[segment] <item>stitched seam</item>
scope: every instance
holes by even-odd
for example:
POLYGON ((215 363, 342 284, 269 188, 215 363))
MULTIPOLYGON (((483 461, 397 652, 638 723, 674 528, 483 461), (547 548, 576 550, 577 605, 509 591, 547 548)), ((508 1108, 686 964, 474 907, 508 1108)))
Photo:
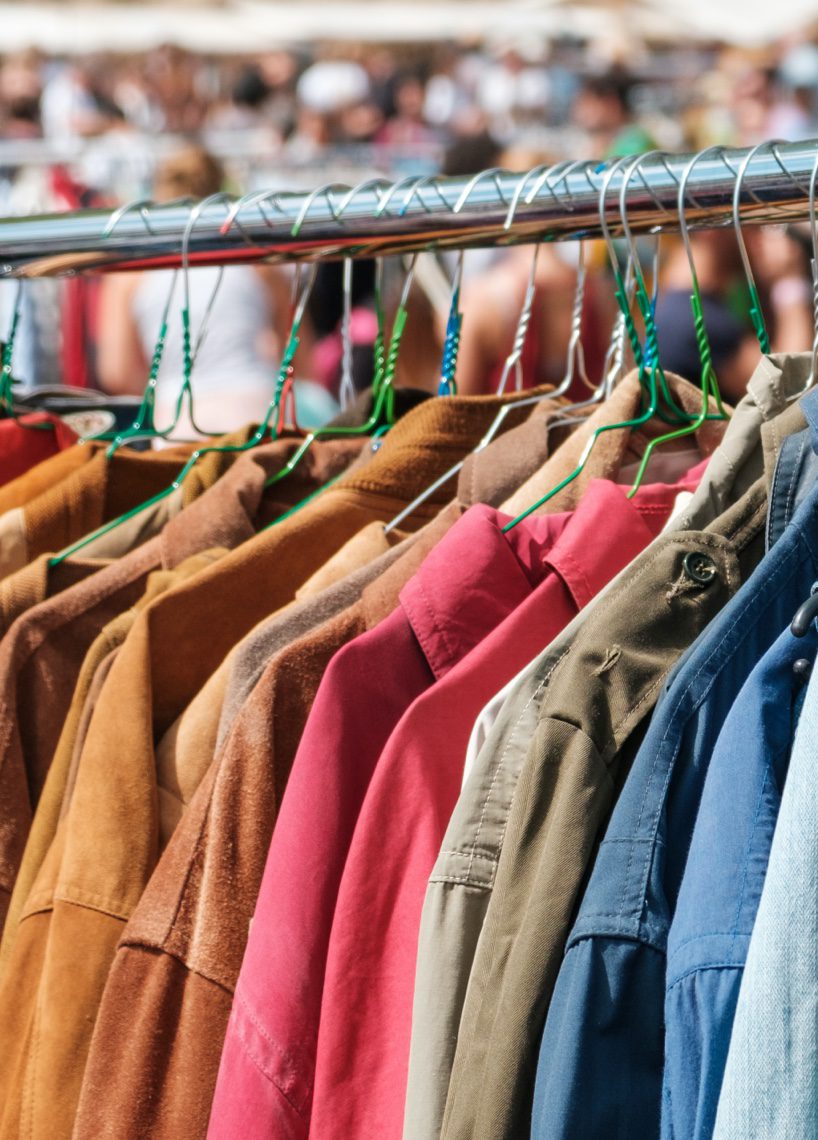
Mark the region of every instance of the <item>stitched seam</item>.
MULTIPOLYGON (((281 1057, 286 1063, 291 1064, 294 1070, 298 1067, 295 1058, 275 1041, 257 1019, 241 993, 237 992, 235 997, 242 1005, 249 1019, 259 1033, 265 1040, 281 1057)), ((281 1094, 299 1115, 303 1118, 309 1094, 305 1099, 303 1104, 297 1103, 283 1087, 276 1075, 267 1071, 263 1065, 250 1051, 242 1037, 241 1041, 242 1046, 260 1070, 263 1076, 278 1089, 281 1094)))
POLYGON ((738 964, 734 962, 715 962, 710 964, 692 967, 671 983, 667 988, 667 993, 669 993, 683 981, 693 975, 707 971, 717 969, 721 970, 744 971, 744 964, 738 964))
MULTIPOLYGON (((498 759, 486 797, 483 803, 480 817, 471 849, 467 871, 467 875, 471 874, 479 840, 492 794, 498 779, 500 771, 508 755, 517 732, 530 706, 544 690, 555 669, 571 650, 573 645, 569 644, 553 663, 550 669, 540 681, 521 711, 509 735, 502 753, 498 759)), ((501 828, 497 851, 492 857, 492 862, 497 863, 505 836, 508 819, 506 815, 506 819, 501 828)))
POLYGON ((481 880, 464 875, 460 876, 448 873, 444 875, 434 875, 430 877, 429 883, 450 883, 466 885, 478 889, 486 891, 491 889, 493 880, 492 878, 481 880))
MULTIPOLYGON (((717 931, 710 933, 696 933, 674 945, 672 950, 669 955, 669 961, 672 962, 675 958, 679 951, 691 944, 702 941, 717 939, 723 939, 731 937, 732 931, 717 931)), ((740 937, 750 937, 749 935, 741 934, 740 937)))
MULTIPOLYGON (((793 478, 791 482, 788 494, 785 503, 785 524, 789 524, 792 514, 797 484, 797 479, 793 478)), ((803 456, 806 445, 806 440, 802 439, 798 449, 797 458, 799 465, 803 456)))
POLYGON ((565 550, 562 554, 562 561, 566 564, 568 569, 572 572, 572 576, 580 582, 584 591, 584 604, 594 596, 594 592, 592 588, 589 580, 583 568, 573 556, 570 551, 565 550))
POLYGON ((476 858, 484 858, 488 860, 495 861, 492 851, 486 848, 482 848, 475 852, 473 848, 469 850, 463 850, 455 848, 447 849, 445 848, 440 851, 440 855, 449 855, 457 857, 468 858, 474 853, 476 858))
MULTIPOLYGON (((418 592, 425 608, 433 629, 437 632, 445 647, 449 665, 457 658, 447 637, 445 629, 442 624, 438 624, 435 618, 435 614, 422 583, 418 581, 418 592)), ((424 631, 423 635, 419 634, 413 623, 413 629, 429 659, 429 663, 435 673, 438 672, 431 663, 435 656, 431 642, 424 631)))
POLYGON ((731 932, 731 951, 738 934, 738 925, 745 898, 749 868, 749 849, 758 824, 765 793, 769 779, 769 771, 766 771, 761 784, 757 799, 751 828, 744 847, 744 865, 742 871, 741 883, 737 898, 737 902, 733 925, 731 932))

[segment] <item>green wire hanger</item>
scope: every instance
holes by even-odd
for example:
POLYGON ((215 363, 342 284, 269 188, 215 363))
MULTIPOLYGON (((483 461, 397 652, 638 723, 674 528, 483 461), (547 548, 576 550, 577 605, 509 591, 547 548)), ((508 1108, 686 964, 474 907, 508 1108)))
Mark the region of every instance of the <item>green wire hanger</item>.
MULTIPOLYGON (((235 453, 247 451, 263 441, 270 425, 273 421, 272 438, 276 438, 278 433, 277 421, 282 392, 291 370, 292 360, 298 347, 300 326, 315 276, 317 266, 313 267, 295 310, 289 339, 279 367, 274 394, 263 420, 251 439, 241 444, 220 444, 199 448, 193 452, 175 480, 167 487, 148 500, 106 524, 64 549, 50 561, 49 566, 55 567, 81 550, 90 543, 157 504, 179 489, 187 475, 200 458, 209 453, 235 453)), ((192 226, 188 223, 183 240, 182 267, 185 273, 189 268, 187 252, 192 226)), ((190 377, 193 361, 192 354, 186 352, 187 392, 191 394, 190 377)), ((177 404, 177 413, 181 405, 184 390, 177 404)))
POLYGON ((370 416, 366 423, 352 427, 328 426, 310 431, 299 448, 281 470, 266 481, 265 488, 269 488, 283 479, 293 471, 316 440, 324 438, 353 437, 368 435, 374 432, 377 439, 394 423, 394 379, 398 357, 407 319, 407 303, 414 276, 417 254, 412 254, 405 276, 402 291, 393 322, 388 350, 386 346, 384 309, 382 299, 382 261, 377 263, 375 296, 378 328, 374 349, 373 404, 370 416))
POLYGON ((23 280, 17 279, 12 314, 8 335, 0 356, 0 419, 14 419, 20 426, 30 430, 54 430, 54 423, 49 420, 27 423, 21 418, 15 406, 13 389, 14 381, 12 363, 15 344, 22 313, 23 280))
MULTIPOLYGON (((686 190, 688 179, 696 163, 711 151, 720 152, 723 148, 716 146, 693 156, 684 171, 679 183, 678 196, 678 208, 680 232, 690 268, 693 292, 690 298, 694 321, 695 337, 701 365, 702 409, 694 421, 677 430, 650 440, 644 452, 633 484, 628 493, 628 498, 633 498, 641 484, 647 467, 654 450, 660 445, 692 434, 699 430, 706 421, 712 419, 726 419, 727 415, 723 406, 706 329, 698 278, 691 246, 686 216, 686 190), (711 397, 716 404, 717 413, 712 415, 709 411, 711 397)), ((633 249, 633 238, 623 214, 623 225, 627 232, 629 243, 633 249)), ((668 169, 666 161, 662 155, 662 161, 668 169)))
MULTIPOLYGON (((732 205, 734 230, 751 299, 750 316, 759 346, 763 355, 770 354, 770 341, 751 264, 742 231, 740 212, 741 196, 745 174, 752 160, 760 150, 772 147, 774 152, 775 143, 782 140, 772 142, 764 141, 751 148, 743 160, 736 175, 732 205)), ((732 172, 732 168, 726 156, 722 155, 723 162, 732 172)), ((750 196, 759 201, 756 195, 750 190, 750 196)), ((781 164, 776 153, 775 158, 781 164)))
POLYGON ((608 169, 602 181, 599 197, 599 220, 608 250, 616 283, 615 294, 630 342, 642 385, 647 387, 647 406, 639 416, 619 423, 603 425, 596 429, 588 441, 573 472, 503 528, 504 533, 508 532, 576 479, 584 469, 597 441, 604 432, 638 427, 646 423, 655 415, 660 403, 659 380, 661 374, 658 359, 658 346, 650 301, 632 241, 632 236, 627 225, 627 188, 630 177, 641 161, 650 156, 643 155, 634 159, 626 157, 615 161, 608 169), (645 323, 646 336, 652 351, 651 364, 647 365, 628 301, 628 291, 619 266, 615 248, 606 216, 606 201, 609 184, 625 163, 630 164, 623 177, 619 203, 621 220, 631 247, 639 307, 645 323))

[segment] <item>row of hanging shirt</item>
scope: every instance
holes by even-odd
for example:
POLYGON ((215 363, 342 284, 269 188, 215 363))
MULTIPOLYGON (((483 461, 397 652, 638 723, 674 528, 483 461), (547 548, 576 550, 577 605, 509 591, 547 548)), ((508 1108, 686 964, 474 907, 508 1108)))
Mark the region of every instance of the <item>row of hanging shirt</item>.
MULTIPOLYGON (((0 488, 1 617, 2 797, 0 849, 6 917, 0 953, 0 1136, 501 1136, 621 1133, 649 1127, 687 1136, 712 1129, 735 996, 767 854, 749 841, 773 832, 775 805, 814 646, 786 629, 816 575, 810 548, 811 474, 811 357, 765 358, 727 425, 706 362, 703 387, 663 373, 653 347, 636 372, 577 408, 557 392, 426 399, 380 436, 393 415, 394 336, 374 393, 321 438, 282 429, 287 361, 266 424, 204 448, 139 454, 89 443, 68 448, 0 488)), ((786 1079, 768 1102, 787 1119, 786 1079)), ((781 1065, 791 1090, 805 1091, 795 1065, 781 1065)), ((132 435, 150 423, 149 396, 132 435)))

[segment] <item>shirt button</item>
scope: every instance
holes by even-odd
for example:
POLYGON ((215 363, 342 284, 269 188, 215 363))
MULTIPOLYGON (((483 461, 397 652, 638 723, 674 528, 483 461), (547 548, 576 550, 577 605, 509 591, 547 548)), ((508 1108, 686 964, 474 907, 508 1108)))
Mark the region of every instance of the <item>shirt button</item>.
POLYGON ((690 551, 683 560, 683 568, 688 577, 699 584, 708 585, 713 581, 717 574, 716 564, 709 555, 696 551, 690 551))

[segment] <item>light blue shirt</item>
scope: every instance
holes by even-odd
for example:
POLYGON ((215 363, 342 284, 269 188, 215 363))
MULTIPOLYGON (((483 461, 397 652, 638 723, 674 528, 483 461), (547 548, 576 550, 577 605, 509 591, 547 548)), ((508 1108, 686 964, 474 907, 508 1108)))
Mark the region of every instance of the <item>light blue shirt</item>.
POLYGON ((714 1136, 718 1140, 733 1140, 737 1137, 762 1137, 766 1140, 798 1140, 818 1134, 818 874, 818 672, 813 670, 800 716, 759 907, 748 950, 717 1113, 714 1136))

